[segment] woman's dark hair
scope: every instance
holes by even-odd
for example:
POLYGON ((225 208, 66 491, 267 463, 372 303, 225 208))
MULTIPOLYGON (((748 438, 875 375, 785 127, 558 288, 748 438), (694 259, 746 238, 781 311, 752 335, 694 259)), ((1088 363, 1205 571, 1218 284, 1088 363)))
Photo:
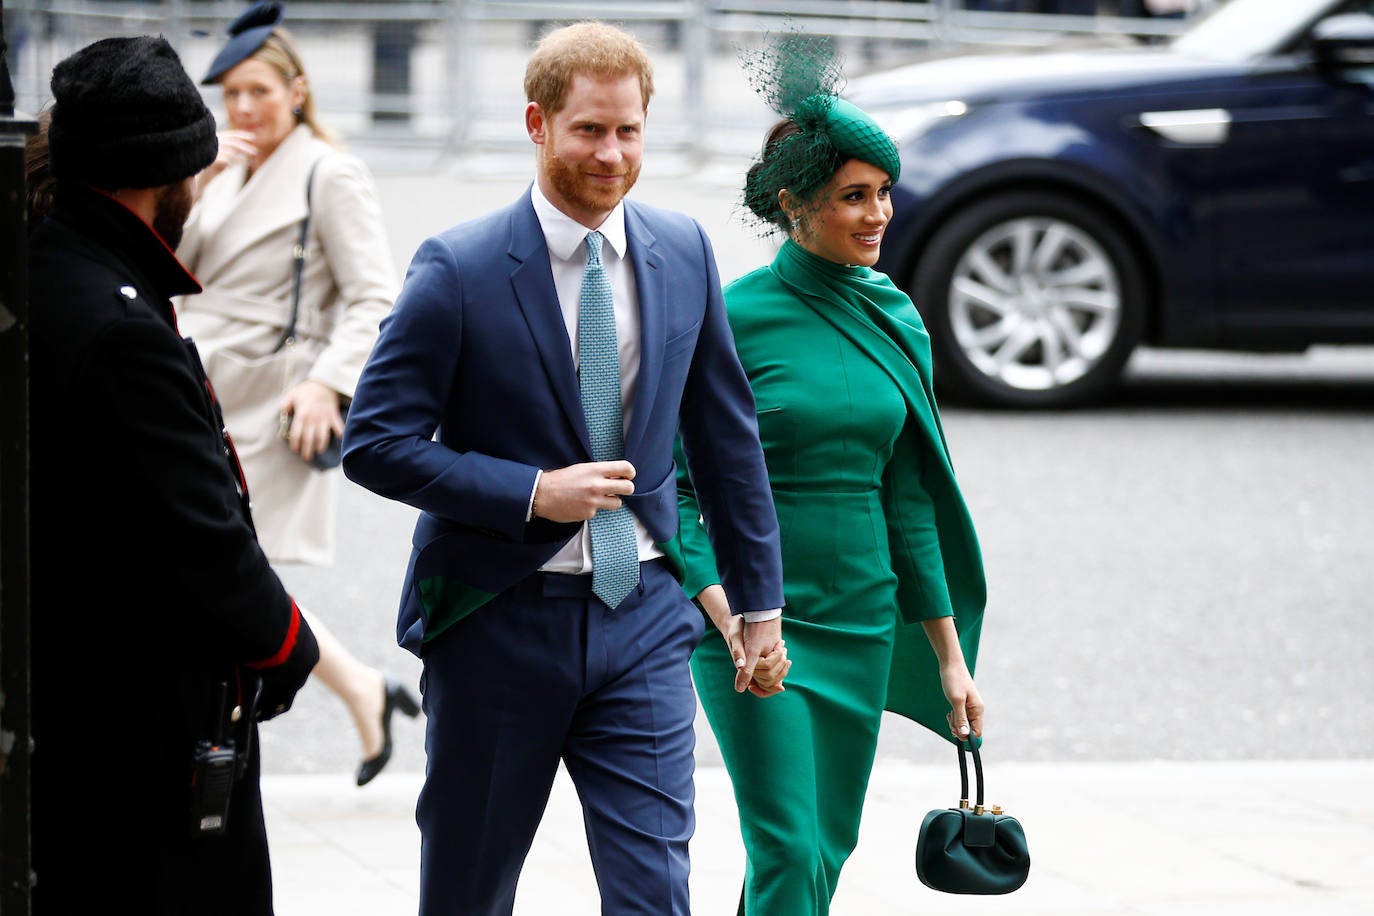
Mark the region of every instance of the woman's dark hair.
POLYGON ((809 203, 846 161, 835 149, 823 132, 805 132, 790 116, 775 123, 766 136, 762 153, 747 172, 744 190, 744 204, 763 223, 780 228, 786 234, 791 227, 789 215, 783 210, 778 198, 780 190, 787 189, 800 204, 809 203), (818 157, 822 162, 822 168, 816 167, 818 157))

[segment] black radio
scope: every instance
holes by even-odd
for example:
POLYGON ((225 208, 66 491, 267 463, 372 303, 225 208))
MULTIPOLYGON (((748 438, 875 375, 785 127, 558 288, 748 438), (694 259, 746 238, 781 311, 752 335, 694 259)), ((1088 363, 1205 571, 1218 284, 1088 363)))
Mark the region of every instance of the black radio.
MULTIPOLYGON (((234 784, 245 772, 251 748, 253 723, 251 715, 243 715, 241 708, 229 706, 229 685, 228 681, 219 683, 216 706, 210 738, 197 741, 192 760, 190 819, 190 832, 193 837, 223 834, 227 830, 230 802, 234 784), (229 732, 236 726, 243 734, 231 738, 229 732)), ((257 702, 261 689, 261 679, 253 678, 253 707, 257 702)))

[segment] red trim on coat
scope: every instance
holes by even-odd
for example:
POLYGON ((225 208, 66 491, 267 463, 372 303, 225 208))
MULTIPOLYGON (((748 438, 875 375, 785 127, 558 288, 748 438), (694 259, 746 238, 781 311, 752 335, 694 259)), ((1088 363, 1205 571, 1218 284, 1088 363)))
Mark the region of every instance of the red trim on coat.
POLYGON ((278 666, 284 663, 295 649, 299 632, 301 620, 300 612, 294 600, 290 598, 292 615, 286 636, 281 646, 272 656, 259 661, 247 663, 247 667, 258 670, 278 666))
MULTIPOLYGON (((112 201, 131 214, 146 226, 154 237, 195 287, 194 293, 199 293, 203 291, 203 287, 198 280, 180 260, 175 251, 168 245, 166 240, 138 213, 111 191, 89 185, 82 184, 81 186, 112 201)), ((173 324, 180 336, 176 320, 175 310, 173 308, 173 324)))
MULTIPOLYGON (((222 427, 221 434, 227 446, 230 458, 240 491, 245 501, 249 500, 249 493, 248 482, 234 443, 227 427, 222 427)), ((204 380, 206 388, 213 402, 217 403, 213 387, 207 375, 204 380)))

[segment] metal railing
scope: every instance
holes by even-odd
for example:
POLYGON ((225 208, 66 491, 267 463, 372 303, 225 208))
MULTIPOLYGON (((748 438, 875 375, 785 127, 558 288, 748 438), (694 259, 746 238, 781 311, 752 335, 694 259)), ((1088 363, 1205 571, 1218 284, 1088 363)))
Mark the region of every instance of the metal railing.
MULTIPOLYGON (((390 3, 295 0, 287 4, 287 24, 298 40, 322 116, 344 136, 457 150, 504 150, 525 142, 517 113, 524 104, 519 81, 532 44, 545 26, 585 17, 585 4, 552 0, 399 0, 390 3)), ((746 122, 755 137, 762 110, 737 73, 736 49, 790 24, 809 33, 833 35, 845 50, 850 73, 978 48, 1034 48, 1073 38, 1161 40, 1182 31, 1186 21, 1100 14, 1093 16, 964 9, 961 0, 602 0, 598 14, 640 35, 655 58, 660 90, 654 99, 656 140, 706 157, 721 146, 721 138, 746 122)), ((19 110, 32 113, 46 103, 52 65, 92 40, 115 34, 162 33, 174 44, 191 74, 197 77, 221 44, 226 25, 244 6, 236 0, 12 0, 4 6, 19 110)), ((1196 0, 1199 12, 1222 0, 1196 0)), ((219 102, 213 90, 206 89, 213 109, 219 102)))

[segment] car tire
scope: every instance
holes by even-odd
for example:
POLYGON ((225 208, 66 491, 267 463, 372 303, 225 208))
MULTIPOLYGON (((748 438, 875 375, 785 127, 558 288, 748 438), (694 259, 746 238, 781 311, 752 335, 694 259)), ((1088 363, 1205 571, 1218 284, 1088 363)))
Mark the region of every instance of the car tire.
POLYGON ((938 387, 956 400, 989 407, 1056 408, 1082 405, 1101 398, 1115 383, 1143 332, 1146 296, 1141 264, 1121 231, 1102 212, 1069 196, 1040 192, 1012 192, 986 197, 964 206, 937 230, 919 258, 910 287, 930 334, 938 387))

